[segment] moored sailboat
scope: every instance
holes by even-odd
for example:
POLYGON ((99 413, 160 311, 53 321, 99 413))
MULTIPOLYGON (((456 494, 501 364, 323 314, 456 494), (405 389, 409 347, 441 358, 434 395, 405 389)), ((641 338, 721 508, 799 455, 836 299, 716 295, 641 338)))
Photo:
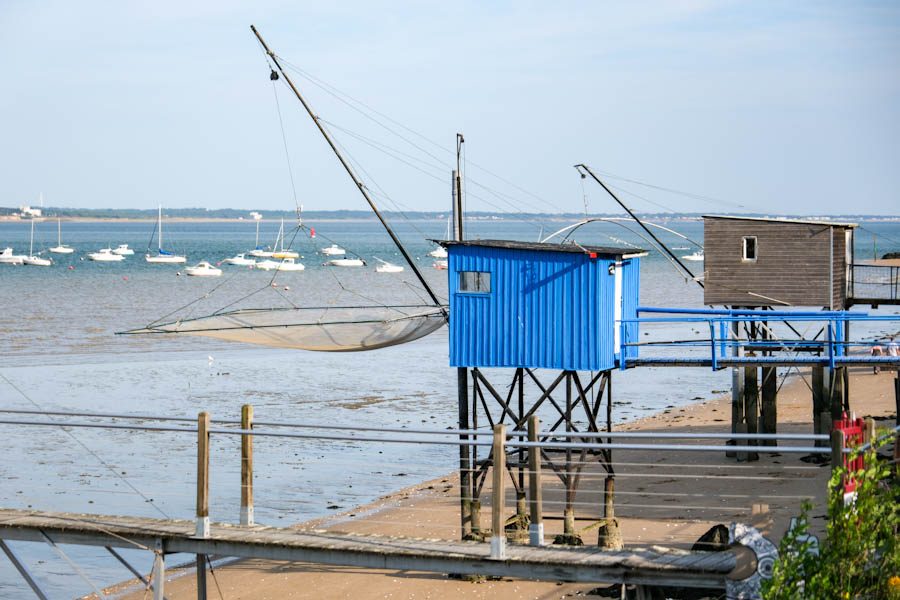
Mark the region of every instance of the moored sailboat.
POLYGON ((23 264, 31 266, 51 266, 53 263, 51 259, 41 257, 34 255, 33 249, 34 227, 34 219, 31 222, 31 236, 29 253, 30 254, 23 259, 23 264))
POLYGON ((70 254, 74 252, 73 248, 66 246, 61 243, 61 227, 60 220, 58 217, 58 245, 49 249, 50 253, 65 254, 70 254))
POLYGON ((162 221, 161 214, 161 204, 158 209, 158 251, 156 255, 151 255, 149 252, 149 247, 145 258, 148 263, 186 263, 186 255, 179 255, 164 251, 162 247, 162 229, 161 225, 162 221))

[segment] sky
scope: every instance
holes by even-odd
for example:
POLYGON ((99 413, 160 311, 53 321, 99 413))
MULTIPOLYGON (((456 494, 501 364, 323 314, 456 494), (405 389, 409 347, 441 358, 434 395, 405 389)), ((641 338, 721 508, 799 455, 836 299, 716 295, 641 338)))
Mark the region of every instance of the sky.
POLYGON ((367 208, 362 197, 284 81, 270 82, 267 61, 249 26, 255 24, 321 122, 327 127, 382 209, 444 211, 450 204, 450 171, 456 165, 456 133, 465 136, 462 158, 467 209, 498 212, 620 212, 613 200, 593 180, 580 178, 573 164, 586 163, 627 205, 641 212, 744 212, 782 214, 900 214, 900 8, 893 2, 757 2, 688 0, 660 2, 377 2, 215 1, 93 2, 3 0, 0 4, 0 166, 0 206, 37 205, 40 193, 49 206, 96 208, 178 207, 323 210, 367 208))

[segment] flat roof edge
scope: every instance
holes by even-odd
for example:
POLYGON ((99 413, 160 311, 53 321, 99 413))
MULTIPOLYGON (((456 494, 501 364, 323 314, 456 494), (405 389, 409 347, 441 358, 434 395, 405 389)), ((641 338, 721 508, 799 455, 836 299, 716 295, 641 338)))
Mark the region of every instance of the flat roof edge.
POLYGON ((731 216, 727 215, 703 215, 702 218, 721 219, 774 222, 797 224, 804 224, 828 226, 853 227, 859 227, 858 223, 840 222, 823 220, 801 219, 796 219, 761 217, 731 216))

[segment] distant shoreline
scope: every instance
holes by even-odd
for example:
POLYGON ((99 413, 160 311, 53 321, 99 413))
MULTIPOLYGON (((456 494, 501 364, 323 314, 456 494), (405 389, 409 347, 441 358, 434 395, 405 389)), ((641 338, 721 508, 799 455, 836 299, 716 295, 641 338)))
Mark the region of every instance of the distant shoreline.
MULTIPOLYGON (((32 221, 39 223, 57 220, 69 222, 102 223, 110 222, 125 223, 135 222, 140 223, 149 223, 157 221, 156 217, 108 217, 86 216, 82 217, 64 216, 43 216, 32 219, 5 215, 0 217, 0 223, 26 223, 32 221)), ((569 223, 579 220, 584 217, 569 215, 526 214, 497 216, 474 215, 465 217, 467 222, 531 222, 535 221, 569 223)), ((192 217, 164 216, 164 222, 172 223, 256 223, 255 219, 220 217, 192 217)), ((379 222, 375 216, 311 216, 303 218, 304 222, 321 223, 348 222, 379 222)), ((850 221, 862 223, 887 223, 900 222, 900 216, 847 217, 839 215, 820 220, 824 224, 835 221, 850 221)), ((671 216, 650 215, 639 217, 645 221, 654 223, 677 222, 702 222, 702 216, 686 215, 671 216)), ((447 215, 429 216, 425 215, 409 215, 404 219, 416 222, 446 222, 447 215)), ((266 223, 280 222, 282 217, 268 217, 259 220, 266 223)), ((388 220, 397 220, 399 215, 387 215, 388 220)), ((294 221, 293 216, 284 220, 294 221)), ((601 218, 610 216, 605 214, 601 218)))

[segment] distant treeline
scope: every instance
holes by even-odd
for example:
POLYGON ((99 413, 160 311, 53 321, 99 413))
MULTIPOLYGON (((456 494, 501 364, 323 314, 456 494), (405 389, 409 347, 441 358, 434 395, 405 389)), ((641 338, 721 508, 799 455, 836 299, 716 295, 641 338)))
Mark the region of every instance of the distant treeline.
MULTIPOLYGON (((108 219, 137 219, 156 220, 157 209, 138 209, 116 208, 99 209, 81 208, 43 207, 43 216, 48 217, 108 219)), ((162 213, 168 218, 225 219, 239 219, 252 220, 251 211, 246 209, 165 208, 162 213)), ((466 214, 468 219, 499 220, 550 220, 575 221, 585 218, 584 213, 498 213, 471 211, 466 214)), ((376 219, 371 210, 309 210, 302 213, 303 218, 310 220, 363 220, 376 219)), ((437 220, 448 218, 448 212, 416 211, 401 213, 393 211, 382 211, 387 219, 404 218, 418 220, 437 220)), ((639 218, 651 220, 700 219, 703 213, 640 213, 639 218)), ((898 215, 830 215, 826 218, 852 221, 897 220, 898 215)), ((296 213, 292 210, 254 210, 265 219, 296 219, 296 213)), ((794 215, 764 215, 760 213, 718 213, 734 216, 811 219, 816 217, 794 215)), ((0 216, 18 215, 18 208, 0 207, 0 216)), ((623 217, 620 213, 604 213, 600 214, 588 214, 590 218, 623 217)))

